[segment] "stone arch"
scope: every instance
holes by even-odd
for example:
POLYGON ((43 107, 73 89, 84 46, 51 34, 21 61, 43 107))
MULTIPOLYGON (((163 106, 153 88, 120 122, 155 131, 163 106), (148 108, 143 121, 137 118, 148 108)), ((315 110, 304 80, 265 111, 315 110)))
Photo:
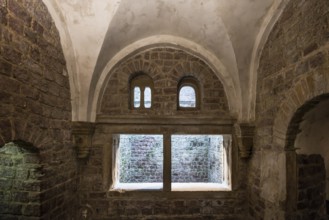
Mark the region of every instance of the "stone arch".
POLYGON ((33 123, 33 119, 31 117, 27 116, 27 120, 23 121, 11 118, 3 120, 0 121, 0 146, 2 146, 6 143, 8 143, 15 140, 25 140, 30 143, 34 146, 40 147, 50 142, 51 141, 48 136, 47 134, 47 130, 45 129, 40 128, 40 127, 33 123))
MULTIPOLYGON (((308 100, 298 108, 292 116, 286 131, 286 135, 284 147, 286 152, 286 212, 287 210, 286 217, 289 218, 295 218, 299 215, 301 215, 299 205, 300 199, 302 191, 300 189, 301 185, 300 184, 304 181, 303 176, 310 175, 301 173, 301 169, 307 170, 309 168, 308 165, 311 162, 318 164, 320 164, 321 169, 325 170, 322 157, 317 155, 313 155, 307 156, 303 155, 299 156, 296 152, 295 142, 298 134, 301 132, 300 127, 305 115, 314 108, 322 101, 329 100, 329 93, 325 93, 314 97, 308 100), (306 168, 301 168, 301 166, 307 167, 306 168)), ((312 217, 313 220, 318 218, 312 217)), ((312 174, 315 175, 313 171, 312 174)), ((311 191, 308 192, 311 194, 311 191)))
POLYGON ((241 117, 241 93, 239 79, 237 73, 229 73, 227 69, 221 61, 212 53, 201 46, 189 40, 179 37, 167 35, 157 35, 155 36, 149 37, 138 41, 124 48, 109 61, 103 70, 95 85, 91 85, 91 88, 94 87, 89 93, 88 116, 88 121, 95 121, 100 101, 102 100, 102 96, 112 71, 122 59, 130 55, 138 53, 138 52, 149 48, 160 47, 164 48, 169 47, 180 49, 199 58, 209 65, 223 84, 227 96, 230 112, 237 117, 241 117))
POLYGON ((67 64, 66 67, 67 73, 69 77, 70 90, 71 98, 72 116, 72 120, 78 120, 78 113, 80 105, 78 96, 80 89, 79 79, 78 74, 78 68, 76 64, 76 59, 74 50, 72 42, 67 25, 65 21, 65 18, 60 9, 56 1, 47 0, 43 0, 43 2, 46 6, 54 22, 59 33, 61 42, 63 49, 63 53, 67 64))
POLYGON ((249 73, 250 71, 249 95, 249 99, 248 99, 250 103, 246 113, 247 114, 246 118, 251 119, 255 119, 256 98, 257 82, 258 70, 261 58, 262 53, 265 45, 275 25, 280 18, 281 15, 285 9, 290 0, 276 0, 271 7, 262 24, 259 32, 256 38, 252 53, 249 73))
POLYGON ((329 79, 319 77, 318 73, 314 73, 306 76, 299 80, 286 94, 285 99, 281 103, 278 108, 279 110, 274 120, 273 129, 273 143, 280 149, 290 148, 292 147, 285 144, 292 145, 290 140, 287 144, 286 140, 292 137, 288 138, 289 132, 291 132, 291 128, 289 131, 289 127, 295 114, 300 111, 305 111, 304 108, 309 109, 319 97, 326 96, 325 94, 329 93, 329 86, 327 85, 323 86, 323 84, 328 84, 329 79), (328 82, 327 83, 323 83, 322 79, 323 80, 328 82), (302 107, 305 103, 307 107, 302 107), (307 105, 308 101, 311 104, 307 105))
POLYGON ((273 129, 273 143, 275 148, 285 152, 285 165, 286 169, 281 172, 285 172, 285 180, 283 185, 285 194, 285 212, 286 218, 291 219, 296 218, 297 212, 297 207, 298 193, 297 188, 298 184, 297 155, 295 151, 295 141, 297 136, 300 131, 299 128, 300 124, 303 120, 304 115, 316 106, 320 102, 329 98, 329 93, 328 78, 321 78, 322 80, 319 80, 319 73, 314 72, 305 76, 296 82, 292 88, 287 92, 285 97, 277 109, 279 109, 274 120, 273 129), (323 84, 323 80, 328 82, 323 84))
POLYGON ((202 101, 204 107, 194 110, 203 110, 198 113, 205 114, 207 111, 207 115, 217 113, 223 117, 232 117, 233 115, 229 108, 228 95, 223 83, 208 63, 197 56, 179 48, 170 46, 158 46, 156 47, 144 48, 143 50, 130 54, 119 62, 108 75, 107 79, 104 83, 104 87, 98 105, 97 113, 102 117, 106 115, 119 114, 128 114, 127 100, 129 96, 128 83, 131 77, 140 72, 147 74, 153 79, 154 87, 154 111, 149 111, 148 114, 158 114, 165 108, 161 108, 166 106, 166 114, 181 114, 177 112, 177 87, 180 80, 184 77, 193 77, 200 83, 200 93, 204 94, 202 101))

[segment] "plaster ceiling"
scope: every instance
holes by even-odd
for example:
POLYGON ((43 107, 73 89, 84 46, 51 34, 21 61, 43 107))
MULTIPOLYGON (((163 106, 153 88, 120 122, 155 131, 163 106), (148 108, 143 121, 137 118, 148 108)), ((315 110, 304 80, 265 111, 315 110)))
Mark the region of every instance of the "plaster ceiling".
POLYGON ((227 92, 231 111, 240 121, 252 121, 254 117, 256 74, 260 52, 272 27, 288 0, 149 0, 43 0, 51 14, 60 33, 62 45, 67 64, 72 96, 73 121, 94 121, 97 109, 98 98, 101 94, 105 82, 112 67, 123 58, 134 51, 157 45, 179 47, 202 58, 214 69, 222 81, 227 92))

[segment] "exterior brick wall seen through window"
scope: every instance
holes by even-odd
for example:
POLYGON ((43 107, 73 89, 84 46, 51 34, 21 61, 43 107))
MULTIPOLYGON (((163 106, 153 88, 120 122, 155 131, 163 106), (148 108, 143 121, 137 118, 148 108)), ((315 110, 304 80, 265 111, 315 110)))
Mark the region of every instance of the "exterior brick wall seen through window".
MULTIPOLYGON (((179 183, 223 183, 223 137, 220 135, 172 135, 171 141, 172 151, 172 181, 179 183)), ((162 182, 163 178, 163 135, 130 135, 120 135, 119 148, 119 153, 117 161, 119 169, 119 183, 145 183, 162 182)))

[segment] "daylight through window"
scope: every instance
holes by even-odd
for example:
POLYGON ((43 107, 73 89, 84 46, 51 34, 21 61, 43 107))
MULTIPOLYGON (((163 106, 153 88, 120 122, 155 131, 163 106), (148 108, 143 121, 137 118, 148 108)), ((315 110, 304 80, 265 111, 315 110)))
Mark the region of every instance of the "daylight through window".
POLYGON ((179 106, 181 107, 185 107, 187 108, 196 107, 196 96, 195 89, 191 86, 184 86, 180 89, 179 96, 179 106))
POLYGON ((167 164, 171 164, 171 191, 221 191, 230 190, 230 161, 231 135, 214 135, 210 134, 202 135, 180 135, 175 134, 165 137, 170 139, 169 142, 164 139, 164 135, 158 134, 120 134, 114 136, 115 175, 112 188, 115 190, 123 189, 124 190, 160 190, 163 188, 164 176, 164 147, 171 147, 171 157, 167 164), (164 143, 170 143, 170 146, 164 146, 164 143))

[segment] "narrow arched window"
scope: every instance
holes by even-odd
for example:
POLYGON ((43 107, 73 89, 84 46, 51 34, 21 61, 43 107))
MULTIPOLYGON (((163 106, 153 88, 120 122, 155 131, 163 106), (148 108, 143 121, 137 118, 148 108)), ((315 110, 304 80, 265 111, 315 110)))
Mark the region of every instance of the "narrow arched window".
POLYGON ((152 95, 151 88, 149 87, 145 87, 144 94, 144 107, 147 108, 151 108, 152 100, 151 102, 152 95))
POLYGON ((152 98, 153 82, 152 78, 145 74, 139 74, 130 81, 131 104, 130 105, 132 109, 150 109, 152 106, 152 98))
POLYGON ((199 90, 198 81, 192 77, 186 77, 181 80, 178 87, 178 104, 177 102, 178 109, 195 109, 199 107, 199 90))
POLYGON ((196 94, 195 89, 191 86, 184 86, 180 89, 179 94, 179 107, 192 107, 190 108, 196 107, 196 94))
POLYGON ((134 92, 133 90, 134 95, 133 93, 134 99, 134 108, 138 108, 140 107, 141 97, 141 92, 140 87, 136 86, 135 88, 134 86, 134 92))

